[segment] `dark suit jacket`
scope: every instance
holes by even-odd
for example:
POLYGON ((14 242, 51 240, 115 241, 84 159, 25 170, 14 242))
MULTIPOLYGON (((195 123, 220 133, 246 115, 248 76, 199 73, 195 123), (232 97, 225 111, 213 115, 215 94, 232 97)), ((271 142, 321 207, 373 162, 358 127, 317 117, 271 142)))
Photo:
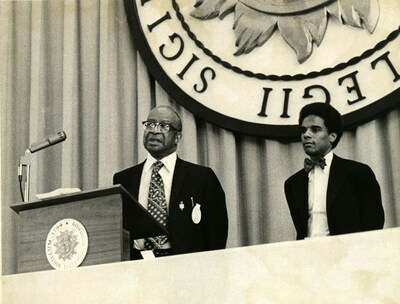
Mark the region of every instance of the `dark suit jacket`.
MULTIPOLYGON (((178 254, 195 252, 225 248, 226 244, 228 227, 228 219, 224 192, 218 179, 212 169, 184 161, 178 157, 176 163, 172 184, 169 208, 169 218, 168 222, 169 236, 172 254, 178 254), (200 203, 202 216, 199 224, 195 224, 192 220, 192 207, 191 196, 195 203, 200 203), (184 209, 182 210, 178 207, 181 200, 184 204, 184 209)), ((140 181, 144 163, 131 167, 115 174, 113 180, 114 184, 120 184, 125 188, 137 199, 138 197, 140 181)))
MULTIPOLYGON (((384 213, 382 205, 380 188, 373 172, 370 167, 364 164, 350 160, 343 159, 335 155, 332 161, 328 183, 327 196, 327 215, 330 234, 334 235, 380 229, 384 226, 384 213)), ((304 168, 286 180, 284 187, 287 201, 295 228, 297 232, 297 239, 302 239, 307 236, 308 214, 308 175, 304 168)))

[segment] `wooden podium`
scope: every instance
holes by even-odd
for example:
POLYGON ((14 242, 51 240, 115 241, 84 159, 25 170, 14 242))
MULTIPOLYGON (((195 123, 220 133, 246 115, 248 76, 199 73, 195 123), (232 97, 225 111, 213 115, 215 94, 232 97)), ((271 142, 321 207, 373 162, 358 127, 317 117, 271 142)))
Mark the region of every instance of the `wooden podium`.
POLYGON ((46 239, 53 226, 62 219, 73 219, 81 223, 87 232, 88 240, 87 254, 80 266, 108 263, 121 261, 130 260, 131 240, 153 236, 167 234, 165 228, 160 225, 135 198, 120 185, 66 195, 32 202, 15 204, 10 207, 18 214, 18 246, 17 269, 18 273, 53 269, 46 255, 46 239))

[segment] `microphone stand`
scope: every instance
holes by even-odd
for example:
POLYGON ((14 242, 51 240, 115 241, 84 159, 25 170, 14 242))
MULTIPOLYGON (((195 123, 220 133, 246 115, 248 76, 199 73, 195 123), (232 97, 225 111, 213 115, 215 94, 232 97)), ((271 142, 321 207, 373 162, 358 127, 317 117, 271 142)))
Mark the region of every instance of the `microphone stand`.
POLYGON ((20 163, 18 166, 18 177, 20 185, 20 190, 23 203, 24 202, 29 202, 30 174, 31 158, 31 154, 48 147, 56 144, 65 140, 67 136, 64 131, 61 131, 56 134, 51 135, 46 138, 32 144, 31 144, 29 148, 25 150, 25 155, 20 158, 20 163), (25 172, 24 192, 22 190, 23 176, 25 172))
POLYGON ((23 203, 24 202, 28 202, 29 200, 30 180, 30 175, 31 157, 31 153, 30 149, 26 149, 28 150, 25 150, 25 155, 20 158, 20 162, 18 166, 18 176, 21 188, 21 193, 23 203), (22 185, 24 173, 25 172, 24 192, 22 194, 22 185))

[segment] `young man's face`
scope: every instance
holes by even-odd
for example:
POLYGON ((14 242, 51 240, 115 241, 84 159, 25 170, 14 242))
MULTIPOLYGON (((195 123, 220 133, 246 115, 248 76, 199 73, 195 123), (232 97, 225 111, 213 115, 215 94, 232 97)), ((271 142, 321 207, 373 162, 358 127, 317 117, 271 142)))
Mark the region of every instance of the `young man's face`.
POLYGON ((334 133, 329 133, 324 121, 321 117, 314 115, 310 115, 305 117, 301 125, 301 139, 305 153, 312 158, 324 157, 327 154, 332 150, 332 144, 335 140, 338 134, 334 133))

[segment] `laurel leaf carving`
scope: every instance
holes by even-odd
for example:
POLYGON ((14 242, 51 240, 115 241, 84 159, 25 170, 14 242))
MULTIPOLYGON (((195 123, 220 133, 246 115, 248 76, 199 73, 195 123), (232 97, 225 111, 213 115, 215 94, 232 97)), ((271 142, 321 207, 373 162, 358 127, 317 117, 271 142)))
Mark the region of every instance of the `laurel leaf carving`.
POLYGON ((337 18, 340 22, 356 27, 362 28, 365 27, 371 34, 374 31, 378 22, 380 13, 380 9, 378 0, 363 0, 357 1, 339 0, 336 2, 331 4, 328 8, 329 13, 337 18))
MULTIPOLYGON (((267 10, 256 9, 260 6, 264 8, 275 3, 268 3, 264 7, 264 2, 257 0, 239 1, 241 0, 196 0, 195 9, 191 12, 191 16, 204 20, 214 18, 218 16, 221 20, 227 15, 234 11, 235 15, 233 28, 235 33, 236 39, 235 45, 237 49, 234 55, 238 56, 244 54, 248 54, 256 48, 262 46, 272 35, 277 29, 287 43, 296 53, 298 62, 302 63, 309 58, 312 52, 314 41, 318 47, 322 43, 327 27, 329 15, 335 17, 342 23, 361 28, 365 27, 371 34, 374 31, 378 22, 380 13, 379 0, 338 0, 331 2, 327 2, 325 6, 307 12, 284 14, 271 13, 267 10)), ((311 0, 304 0, 304 4, 312 4, 311 0)), ((284 6, 280 7, 284 12, 284 6)), ((289 5, 291 0, 287 0, 289 5)))
POLYGON ((239 0, 226 0, 223 4, 221 8, 219 17, 221 20, 226 16, 231 13, 234 12, 236 4, 237 4, 239 0))
POLYGON ((235 21, 233 27, 236 37, 236 41, 237 51, 233 54, 237 56, 245 53, 246 54, 250 52, 255 48, 264 44, 272 35, 276 27, 277 22, 277 18, 271 15, 265 14, 249 8, 239 2, 236 6, 235 11, 235 21))
POLYGON ((294 17, 281 16, 278 21, 278 29, 284 39, 296 53, 298 62, 302 63, 308 59, 312 52, 314 40, 318 46, 321 43, 325 34, 327 26, 327 14, 325 10, 317 10, 309 13, 294 17))
POLYGON ((307 15, 302 18, 302 22, 305 27, 309 32, 313 39, 313 41, 315 41, 318 47, 320 45, 325 35, 328 23, 328 15, 326 10, 319 10, 321 11, 316 11, 307 15))
POLYGON ((296 52, 297 58, 300 63, 304 62, 310 55, 312 51, 312 37, 310 33, 307 29, 303 24, 301 17, 287 19, 286 17, 280 17, 278 23, 278 27, 281 34, 284 39, 296 52))
POLYGON ((221 8, 226 1, 227 0, 197 0, 195 5, 195 9, 189 14, 192 16, 199 19, 206 20, 214 18, 218 16, 221 8))

